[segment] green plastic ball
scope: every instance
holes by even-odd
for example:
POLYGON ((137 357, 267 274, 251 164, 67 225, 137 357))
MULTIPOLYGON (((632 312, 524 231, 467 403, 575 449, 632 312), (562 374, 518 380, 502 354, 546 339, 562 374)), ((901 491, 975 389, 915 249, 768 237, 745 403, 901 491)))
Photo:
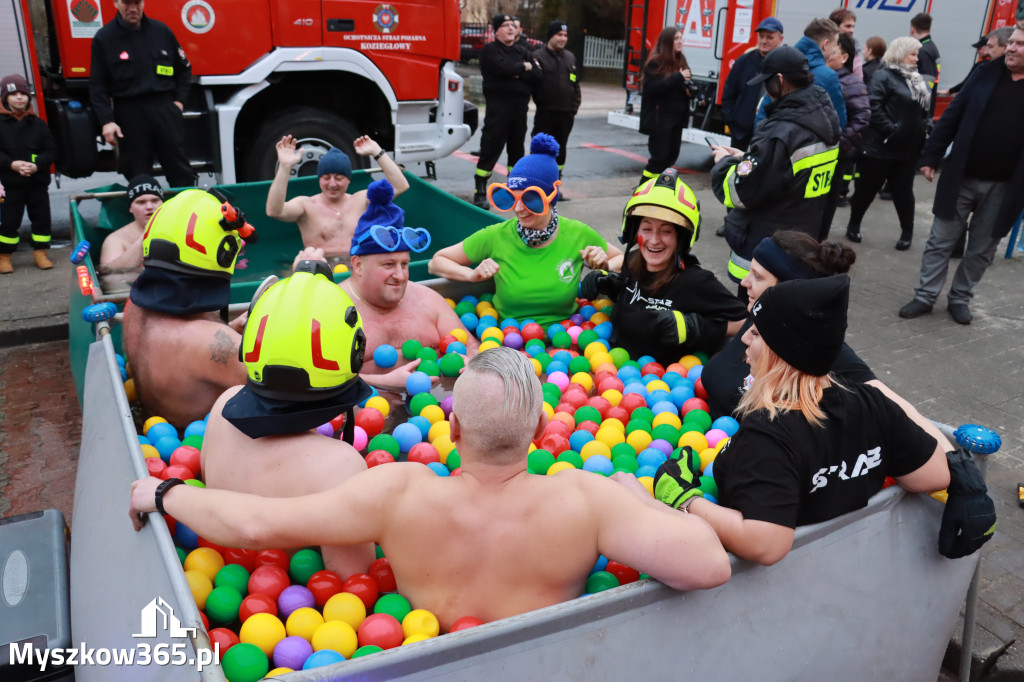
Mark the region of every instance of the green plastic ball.
POLYGON ((182 440, 182 445, 193 447, 202 450, 203 439, 204 437, 200 435, 191 435, 182 440))
POLYGON ((575 469, 582 469, 583 465, 583 460, 580 454, 572 450, 566 450, 559 454, 556 461, 563 461, 571 463, 575 469))
POLYGON ((452 449, 448 454, 445 465, 450 472, 453 471, 461 466, 461 457, 456 449, 452 449))
POLYGON ((706 365, 709 362, 710 356, 707 352, 703 351, 698 351, 692 354, 700 360, 702 365, 706 365))
POLYGON ((479 301, 489 302, 493 302, 494 294, 489 292, 488 293, 484 293, 479 296, 479 301))
POLYGON ((635 368, 639 370, 643 370, 640 364, 634 360, 630 359, 623 363, 623 366, 630 366, 635 368))
POLYGON ((214 586, 219 587, 226 586, 235 588, 243 596, 247 594, 248 582, 250 575, 248 571, 242 566, 238 564, 227 564, 219 570, 214 579, 214 586))
POLYGON ((176 549, 180 563, 183 565, 187 556, 186 551, 182 548, 176 545, 176 549))
POLYGON ((616 576, 606 571, 596 571, 589 576, 586 582, 585 588, 585 592, 589 594, 593 594, 616 587, 620 585, 619 581, 616 576))
MULTIPOLYGON (((698 430, 702 433, 706 433, 710 429, 713 422, 709 414, 705 410, 695 409, 687 413, 683 419, 683 425, 692 425, 693 430, 698 430)), ((683 431, 692 430, 689 428, 684 428, 683 431)))
POLYGON ((711 495, 717 499, 719 496, 718 486, 715 480, 712 476, 701 475, 700 478, 700 490, 706 495, 711 495))
POLYGON ((557 405, 561 397, 561 391, 557 384, 546 382, 542 385, 542 395, 545 400, 553 405, 557 405))
POLYGON ((402 348, 402 354, 405 360, 410 361, 416 359, 418 352, 422 349, 422 345, 417 339, 410 339, 403 343, 402 348))
POLYGON ((547 352, 536 354, 535 358, 541 365, 542 371, 546 371, 548 364, 552 361, 552 357, 547 352))
POLYGON ((401 623, 403 619, 407 616, 412 609, 411 605, 405 597, 398 593, 391 593, 383 595, 379 598, 374 607, 374 614, 386 613, 392 616, 401 623))
POLYGON ((559 332, 556 332, 552 339, 552 345, 557 348, 562 349, 568 349, 572 344, 571 336, 564 330, 559 332))
POLYGON ((578 337, 577 342, 578 348, 585 349, 592 343, 596 341, 600 338, 598 334, 592 330, 583 330, 578 337))
POLYGON ((466 301, 460 301, 454 309, 456 314, 460 317, 468 313, 476 314, 476 309, 473 303, 466 301))
POLYGON ((351 658, 358 658, 383 651, 383 649, 376 645, 365 645, 360 647, 352 654, 351 658))
POLYGON ((243 599, 243 594, 233 587, 225 585, 216 587, 208 593, 206 604, 206 613, 211 622, 221 624, 229 623, 237 619, 239 614, 239 608, 243 599))
POLYGON ((412 397, 409 404, 409 412, 413 415, 419 415, 423 408, 429 405, 438 405, 439 403, 437 399, 427 391, 422 393, 419 393, 412 397))
MULTIPOLYGON (((546 348, 544 341, 534 338, 526 342, 523 349, 529 351, 534 348, 539 348, 539 352, 544 352, 546 348)), ((550 355, 549 358, 550 361, 550 355)))
POLYGON ((438 358, 437 351, 430 347, 421 347, 419 351, 418 350, 415 356, 424 361, 430 360, 436 362, 438 358))
POLYGON ((635 455, 620 455, 612 458, 612 463, 615 470, 627 473, 634 473, 638 468, 638 464, 635 455))
POLYGON ((588 373, 591 372, 591 365, 588 359, 582 355, 579 355, 571 360, 569 366, 570 375, 582 372, 588 373))
POLYGON ((416 369, 423 372, 429 376, 434 377, 440 376, 441 372, 438 361, 428 359, 423 359, 417 367, 416 369))
POLYGON ((246 643, 239 643, 222 653, 221 666, 225 675, 229 682, 256 682, 264 677, 269 671, 269 662, 266 655, 256 644, 246 643))
POLYGON ((628 351, 620 347, 615 347, 610 350, 609 353, 611 355, 613 363, 619 370, 625 363, 629 361, 629 356, 628 351))
POLYGON ((633 432, 638 430, 650 433, 652 430, 651 422, 646 420, 641 419, 631 418, 629 422, 627 423, 625 431, 627 436, 633 432))
POLYGON ((613 463, 616 458, 624 456, 635 459, 637 454, 633 447, 629 444, 624 442, 622 443, 617 443, 611 447, 611 456, 613 463))
POLYGON ((545 449, 537 449, 529 453, 528 458, 528 472, 534 474, 546 474, 551 465, 555 462, 555 458, 553 454, 545 449))
POLYGON ((198 479, 189 479, 185 481, 185 484, 198 488, 205 488, 206 486, 204 482, 198 479))
POLYGON ((368 447, 368 453, 377 450, 384 450, 390 453, 393 457, 398 458, 400 451, 400 447, 398 441, 391 434, 382 434, 375 435, 370 441, 368 447))
POLYGON ((631 420, 637 419, 652 424, 655 416, 652 410, 647 407, 643 406, 635 409, 630 416, 631 420))
POLYGON ((441 374, 446 377, 455 377, 459 375, 459 371, 465 366, 465 362, 462 356, 457 353, 448 353, 442 357, 439 363, 441 374))
POLYGON ((380 546, 375 544, 374 546, 375 548, 375 559, 385 558, 385 554, 383 550, 380 546))
POLYGON ((588 405, 584 405, 576 410, 574 414, 575 422, 577 426, 586 421, 590 421, 599 425, 602 421, 600 411, 596 408, 588 405))
POLYGON ((300 585, 306 585, 312 575, 325 567, 322 556, 315 550, 306 548, 298 551, 291 557, 289 568, 289 573, 294 583, 300 585))
POLYGON ((680 431, 670 424, 662 424, 653 428, 651 434, 653 439, 662 439, 666 441, 672 446, 677 446, 680 436, 680 431))

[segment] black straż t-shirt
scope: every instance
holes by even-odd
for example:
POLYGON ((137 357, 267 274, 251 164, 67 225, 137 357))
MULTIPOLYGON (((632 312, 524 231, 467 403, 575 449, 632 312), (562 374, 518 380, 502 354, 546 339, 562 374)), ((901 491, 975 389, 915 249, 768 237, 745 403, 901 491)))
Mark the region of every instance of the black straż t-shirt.
POLYGON ((828 418, 823 427, 813 427, 800 412, 786 411, 770 421, 764 409, 748 415, 737 432, 714 461, 714 474, 719 490, 720 504, 740 511, 745 519, 769 522, 790 528, 825 521, 865 506, 869 498, 881 489, 886 476, 900 477, 914 471, 926 463, 936 449, 936 440, 911 420, 902 409, 874 387, 856 384, 847 387, 833 386, 825 391, 820 405, 828 418))

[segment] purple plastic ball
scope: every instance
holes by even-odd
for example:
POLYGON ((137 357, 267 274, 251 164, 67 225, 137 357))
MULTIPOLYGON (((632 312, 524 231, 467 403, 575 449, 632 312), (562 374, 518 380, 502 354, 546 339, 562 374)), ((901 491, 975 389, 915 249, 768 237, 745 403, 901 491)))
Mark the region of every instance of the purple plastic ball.
POLYGON ((313 646, 301 636, 293 635, 279 641, 273 650, 273 659, 275 667, 285 667, 295 670, 300 670, 308 657, 313 654, 313 646))
POLYGON ((503 341, 503 345, 514 350, 521 350, 525 344, 523 338, 519 333, 511 332, 505 336, 503 341))
POLYGON ((329 437, 334 437, 334 429, 330 423, 325 423, 317 427, 318 434, 329 437))
POLYGON ((444 413, 446 419, 449 418, 452 410, 453 402, 453 396, 449 395, 441 401, 440 406, 444 413))
POLYGON ((569 318, 573 325, 581 325, 588 320, 582 315, 578 313, 575 313, 569 318))
POLYGON ((673 446, 667 441, 663 439, 654 439, 648 446, 648 448, 657 449, 664 453, 666 456, 671 454, 673 450, 673 446))
POLYGON ((281 592, 278 598, 278 616, 282 621, 286 620, 291 613, 300 608, 305 607, 315 608, 315 599, 313 594, 307 587, 300 585, 290 585, 281 592))

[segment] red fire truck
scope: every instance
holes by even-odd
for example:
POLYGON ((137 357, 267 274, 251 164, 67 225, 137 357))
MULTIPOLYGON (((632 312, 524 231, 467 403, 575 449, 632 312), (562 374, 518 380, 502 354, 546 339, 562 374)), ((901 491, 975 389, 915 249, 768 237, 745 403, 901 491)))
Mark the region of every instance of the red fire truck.
MULTIPOLYGON (((170 26, 191 62, 194 82, 185 109, 187 152, 195 171, 216 173, 222 183, 271 178, 276 164, 275 142, 287 133, 295 136, 307 151, 296 174, 311 174, 320 155, 333 144, 349 152, 355 163, 367 161, 353 154, 352 140, 368 133, 402 163, 431 161, 448 155, 468 140, 476 126, 476 109, 463 101, 463 79, 453 70, 460 53, 460 0, 166 0, 146 4, 146 14, 170 26)), ((88 97, 91 38, 117 11, 109 0, 15 0, 0 11, 0 58, 4 73, 23 72, 36 90, 39 107, 59 142, 58 171, 72 177, 84 177, 99 169, 113 169, 113 149, 103 145, 88 97)))
MULTIPOLYGON (((694 111, 692 127, 720 133, 725 127, 720 115, 721 93, 732 64, 737 58, 756 44, 755 28, 765 17, 774 16, 783 23, 786 44, 794 44, 802 36, 804 27, 815 17, 826 17, 837 7, 847 7, 857 14, 856 37, 862 42, 874 34, 889 40, 909 33, 909 19, 919 12, 929 12, 933 18, 932 35, 941 52, 941 88, 958 83, 966 76, 975 60, 975 50, 970 46, 979 36, 999 27, 1013 24, 1024 17, 1024 0, 626 0, 625 109, 609 113, 609 123, 637 129, 639 125, 639 79, 644 61, 663 27, 674 24, 683 32, 685 55, 701 93, 693 101, 694 111)), ((692 132, 683 139, 703 144, 703 133, 692 132)), ((947 103, 940 98, 937 116, 947 103)))

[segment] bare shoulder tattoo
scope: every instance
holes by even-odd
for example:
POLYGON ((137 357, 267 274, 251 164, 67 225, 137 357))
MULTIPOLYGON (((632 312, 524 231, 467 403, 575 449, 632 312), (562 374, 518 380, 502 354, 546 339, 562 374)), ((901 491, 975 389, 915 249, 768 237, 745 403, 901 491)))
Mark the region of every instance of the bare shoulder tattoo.
POLYGON ((215 334, 214 342, 210 344, 211 360, 218 363, 226 365, 230 359, 236 355, 238 350, 237 344, 233 342, 230 336, 222 330, 218 330, 215 334))

